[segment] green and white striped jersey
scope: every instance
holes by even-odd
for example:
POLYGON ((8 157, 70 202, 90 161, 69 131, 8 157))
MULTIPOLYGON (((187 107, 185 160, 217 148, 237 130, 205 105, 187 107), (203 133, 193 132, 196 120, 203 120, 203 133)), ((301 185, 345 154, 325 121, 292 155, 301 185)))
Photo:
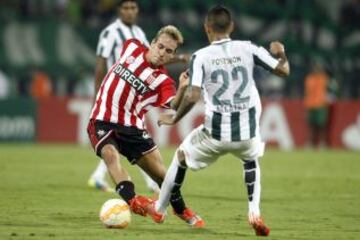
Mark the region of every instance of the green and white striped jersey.
POLYGON ((238 141, 247 140, 256 136, 259 134, 259 121, 261 110, 261 105, 259 95, 253 77, 253 70, 255 65, 259 65, 269 70, 275 69, 279 61, 272 57, 266 49, 257 46, 248 41, 240 41, 227 38, 214 42, 210 45, 195 52, 192 56, 190 62, 190 85, 195 86, 202 87, 203 95, 205 103, 205 121, 204 126, 211 134, 213 138, 223 141, 238 141))
POLYGON ((137 39, 143 44, 147 47, 149 47, 149 43, 144 32, 139 26, 135 25, 129 26, 124 24, 119 18, 105 28, 101 33, 99 37, 96 53, 96 55, 105 58, 106 60, 107 69, 110 69, 111 67, 116 61, 120 56, 123 44, 126 40, 133 38, 137 39))

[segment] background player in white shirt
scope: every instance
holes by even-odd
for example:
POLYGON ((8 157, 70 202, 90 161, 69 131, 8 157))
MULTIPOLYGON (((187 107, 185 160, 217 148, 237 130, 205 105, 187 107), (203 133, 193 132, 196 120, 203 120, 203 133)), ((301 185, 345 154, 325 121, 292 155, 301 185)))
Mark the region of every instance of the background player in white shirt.
POLYGON ((208 11, 204 26, 210 45, 195 52, 190 61, 190 83, 186 92, 175 115, 171 114, 162 114, 159 119, 159 125, 171 125, 176 123, 190 110, 203 94, 205 105, 205 119, 204 124, 193 130, 186 138, 176 151, 161 188, 159 199, 151 211, 157 211, 154 220, 161 223, 164 219, 164 215, 172 191, 177 190, 181 187, 185 174, 186 169, 198 170, 206 167, 228 152, 244 162, 244 178, 248 194, 248 219, 255 231, 256 235, 269 236, 270 229, 265 226, 260 214, 260 171, 258 159, 263 155, 264 145, 261 140, 259 130, 259 119, 261 111, 261 105, 259 95, 253 77, 253 68, 257 65, 262 66, 280 76, 287 76, 289 72, 289 65, 284 52, 284 46, 278 42, 271 42, 270 51, 277 59, 273 58, 264 48, 259 47, 248 41, 230 40, 230 34, 233 30, 233 22, 229 10, 221 6, 217 6, 208 11))
MULTIPOLYGON (((117 10, 118 14, 118 18, 103 30, 100 35, 96 52, 97 57, 96 59, 95 82, 95 93, 97 93, 104 77, 107 72, 120 56, 121 50, 125 41, 129 39, 134 38, 138 40, 147 47, 149 47, 149 43, 144 32, 136 23, 139 11, 138 1, 134 0, 118 0, 117 10)), ((106 180, 107 168, 103 160, 100 160, 99 164, 88 180, 88 185, 105 191, 113 191, 113 187, 110 187, 106 180)), ((140 170, 149 189, 157 194, 159 190, 158 186, 144 171, 140 170)), ((187 54, 178 54, 171 62, 181 61, 185 62, 189 59, 187 54)))

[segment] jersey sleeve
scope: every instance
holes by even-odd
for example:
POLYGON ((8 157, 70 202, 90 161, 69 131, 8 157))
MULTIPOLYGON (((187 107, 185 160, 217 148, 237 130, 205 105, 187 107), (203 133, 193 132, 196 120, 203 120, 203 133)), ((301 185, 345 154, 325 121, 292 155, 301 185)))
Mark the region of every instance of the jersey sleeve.
POLYGON ((114 34, 111 34, 109 29, 104 29, 101 33, 99 38, 97 48, 96 55, 107 59, 108 58, 109 58, 114 47, 115 43, 115 38, 114 34))
POLYGON ((205 73, 203 62, 201 60, 201 55, 200 55, 196 53, 191 56, 189 70, 190 86, 195 86, 200 87, 202 86, 205 73))
POLYGON ((173 80, 169 78, 170 79, 165 80, 159 87, 158 89, 159 93, 158 101, 157 102, 157 106, 165 108, 170 108, 170 104, 171 100, 175 97, 176 93, 176 90, 175 85, 173 80))
POLYGON ((254 62, 255 64, 264 68, 270 71, 274 70, 278 64, 279 62, 280 61, 276 59, 270 55, 270 54, 265 48, 257 46, 251 43, 250 44, 250 49, 253 55, 254 62))

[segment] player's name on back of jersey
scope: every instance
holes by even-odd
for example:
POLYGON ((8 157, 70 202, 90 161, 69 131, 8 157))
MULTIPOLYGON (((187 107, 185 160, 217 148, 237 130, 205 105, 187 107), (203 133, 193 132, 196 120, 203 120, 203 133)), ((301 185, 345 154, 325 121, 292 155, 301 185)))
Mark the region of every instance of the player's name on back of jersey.
POLYGON ((241 58, 238 56, 233 56, 235 57, 227 58, 222 58, 212 59, 211 62, 212 65, 216 65, 233 64, 241 61, 241 58))
POLYGON ((215 106, 216 110, 216 112, 223 113, 237 112, 241 111, 246 110, 249 108, 249 102, 250 98, 248 97, 246 97, 240 100, 244 101, 243 102, 235 104, 225 105, 217 105, 215 106))
POLYGON ((138 78, 129 70, 123 66, 122 66, 119 62, 115 68, 114 68, 113 72, 119 76, 122 79, 126 81, 136 90, 142 95, 143 95, 147 92, 151 91, 151 90, 142 80, 138 78))

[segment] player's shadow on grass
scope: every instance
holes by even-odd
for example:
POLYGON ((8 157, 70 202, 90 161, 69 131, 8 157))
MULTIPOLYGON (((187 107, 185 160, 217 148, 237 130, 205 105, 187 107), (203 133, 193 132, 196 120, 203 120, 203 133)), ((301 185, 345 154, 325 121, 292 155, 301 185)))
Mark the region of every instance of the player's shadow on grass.
POLYGON ((9 222, 7 223, 0 223, 0 228, 1 226, 10 227, 47 227, 51 226, 51 224, 39 223, 30 223, 26 222, 20 223, 22 222, 14 223, 9 222))
POLYGON ((165 235, 167 236, 169 240, 172 239, 171 234, 174 234, 174 237, 179 237, 179 235, 183 236, 183 239, 188 239, 186 236, 193 238, 196 237, 193 235, 200 235, 206 239, 206 236, 218 236, 218 239, 231 237, 235 239, 239 237, 244 237, 249 236, 249 235, 236 232, 228 232, 230 233, 222 232, 217 232, 213 230, 205 228, 198 229, 196 228, 188 228, 170 229, 166 228, 162 229, 150 228, 142 228, 138 226, 135 228, 131 230, 135 232, 140 232, 143 234, 147 232, 151 234, 161 235, 165 235))

